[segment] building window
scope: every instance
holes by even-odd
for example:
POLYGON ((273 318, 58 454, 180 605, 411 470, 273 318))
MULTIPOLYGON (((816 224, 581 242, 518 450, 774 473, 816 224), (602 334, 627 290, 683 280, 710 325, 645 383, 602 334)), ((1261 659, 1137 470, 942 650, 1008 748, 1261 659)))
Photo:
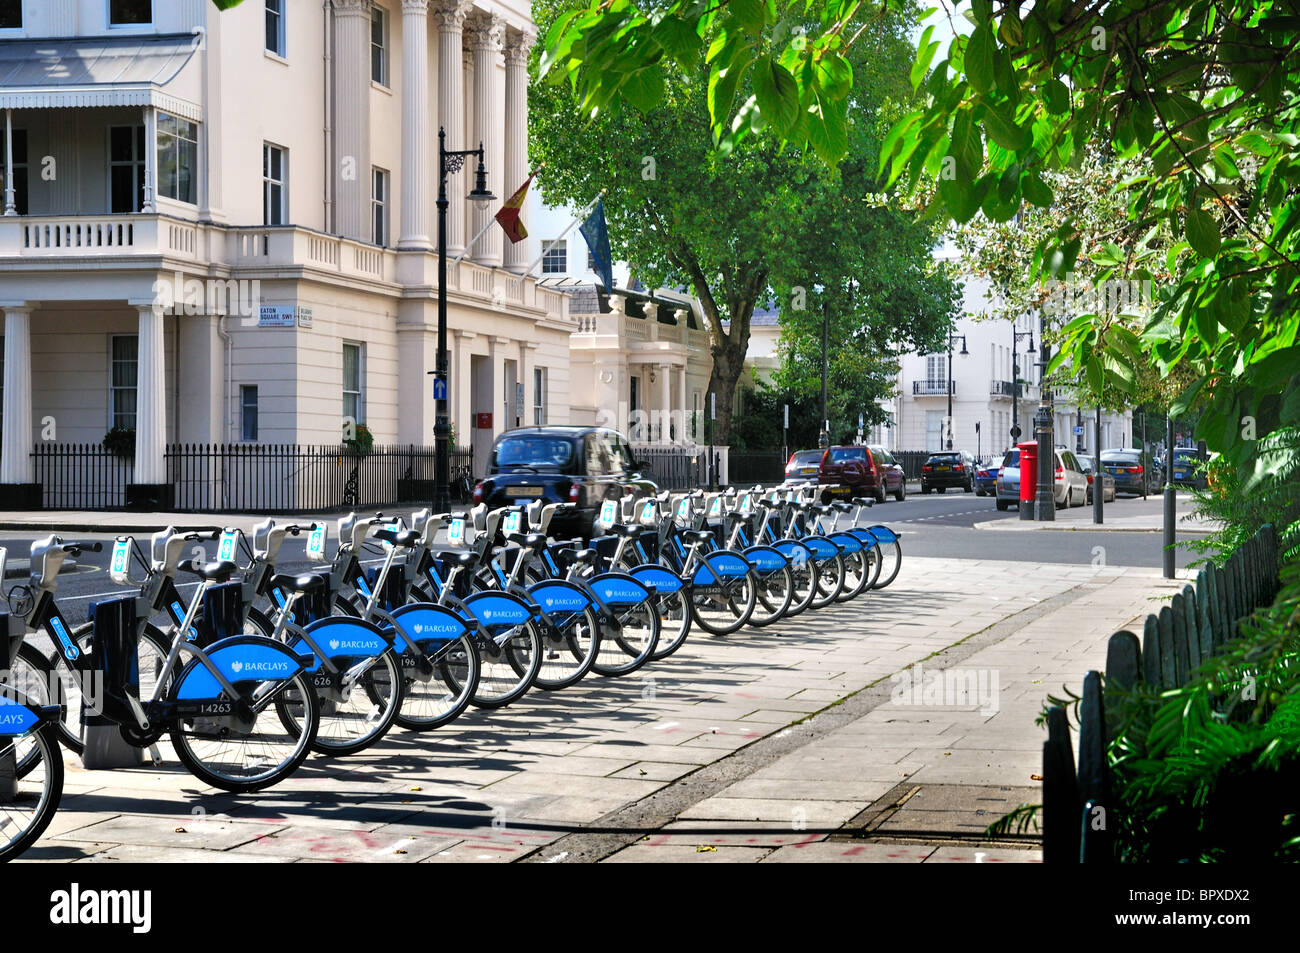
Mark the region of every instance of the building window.
POLYGON ((364 423, 364 407, 362 394, 363 378, 364 353, 362 344, 343 343, 343 415, 359 425, 364 423))
POLYGON ((0 29, 21 29, 23 25, 22 8, 22 0, 0 0, 0 29))
POLYGON ((286 186, 287 172, 287 151, 279 147, 264 143, 263 175, 264 179, 264 225, 283 225, 287 218, 286 186))
POLYGON ((372 81, 384 86, 388 86, 387 27, 386 13, 382 8, 376 7, 372 10, 371 27, 371 65, 372 81))
POLYGON ((372 170, 372 242, 377 245, 386 246, 388 242, 387 221, 387 205, 389 172, 376 168, 372 170))
MULTIPOLYGON (((14 202, 17 215, 28 215, 28 166, 27 133, 26 129, 13 129, 11 147, 13 158, 13 174, 14 202)), ((2 138, 0 138, 0 190, 6 189, 8 181, 5 168, 5 155, 2 138)), ((0 201, 6 201, 7 197, 0 195, 0 201)))
POLYGON ((172 199, 192 205, 196 204, 197 140, 198 128, 196 123, 160 112, 157 119, 159 196, 172 199))
POLYGON ((539 426, 545 425, 546 421, 547 387, 547 376, 546 369, 534 367, 534 404, 533 409, 534 425, 539 426))
POLYGON ((112 126, 109 130, 110 146, 109 167, 111 212, 116 213, 138 213, 143 205, 143 198, 145 163, 145 131, 143 125, 135 126, 112 126))
POLYGON ((110 427, 134 430, 136 426, 136 398, 138 363, 138 335, 114 335, 111 340, 110 411, 110 427))
POLYGON ((930 355, 926 357, 926 381, 934 384, 939 384, 941 389, 947 383, 947 355, 942 353, 937 355, 930 355))
POLYGON ((284 13, 284 0, 266 0, 265 7, 265 49, 270 52, 282 57, 286 56, 284 13))
POLYGON ((593 255, 589 249, 587 255, 587 270, 593 273, 596 269, 596 262, 593 255))
POLYGON ((943 449, 944 427, 943 429, 945 411, 926 411, 925 423, 926 427, 926 452, 935 452, 943 449))
POLYGON ((559 240, 547 247, 542 260, 542 274, 561 274, 567 271, 567 241, 559 240))
POLYGON ((242 385, 240 389, 241 407, 241 436, 243 441, 255 442, 258 438, 258 386, 242 385))
POLYGON ((109 0, 109 27, 147 25, 152 24, 152 0, 109 0))

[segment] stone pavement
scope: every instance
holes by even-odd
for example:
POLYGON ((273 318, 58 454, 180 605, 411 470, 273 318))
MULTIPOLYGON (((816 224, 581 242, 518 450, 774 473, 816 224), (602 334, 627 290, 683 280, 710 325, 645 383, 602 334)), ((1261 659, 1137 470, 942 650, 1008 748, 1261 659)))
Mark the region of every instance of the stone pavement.
POLYGON ((346 759, 311 758, 289 781, 255 795, 235 796, 202 786, 171 758, 160 768, 86 772, 71 756, 63 804, 50 829, 23 861, 369 861, 373 862, 788 861, 1011 862, 1038 860, 1033 844, 982 841, 986 825, 1023 801, 1038 801, 1043 730, 1033 724, 1046 693, 1079 686, 1086 670, 1104 665, 1106 637, 1140 619, 1179 586, 1148 570, 973 560, 908 558, 891 588, 771 627, 715 639, 695 631, 678 654, 626 679, 590 678, 563 693, 534 693, 501 712, 471 711, 450 727, 425 735, 395 731, 369 751, 346 759))

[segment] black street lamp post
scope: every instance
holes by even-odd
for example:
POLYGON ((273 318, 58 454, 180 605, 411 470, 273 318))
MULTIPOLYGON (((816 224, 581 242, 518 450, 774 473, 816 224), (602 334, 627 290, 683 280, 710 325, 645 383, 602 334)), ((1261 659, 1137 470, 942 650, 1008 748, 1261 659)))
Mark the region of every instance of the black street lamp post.
POLYGON ((449 423, 446 343, 447 301, 446 292, 447 282, 446 215, 449 204, 447 193, 447 175, 461 170, 466 156, 477 156, 478 163, 474 188, 467 198, 481 206, 497 199, 487 187, 483 143, 475 150, 448 151, 445 147, 445 128, 439 128, 439 189, 437 202, 438 216, 438 305, 437 312, 438 344, 435 378, 436 413, 435 434, 435 464, 434 511, 444 513, 450 511, 449 423))
POLYGON ((1029 346, 1026 353, 1031 354, 1035 353, 1035 347, 1033 341, 1033 331, 1016 331, 1013 324, 1013 351, 1012 355, 1013 389, 1013 403, 1012 426, 1010 433, 1013 443, 1019 441, 1021 434, 1021 430, 1018 423, 1018 406, 1020 398, 1020 382, 1017 347, 1020 337, 1029 337, 1029 346))
POLYGON ((968 355, 966 336, 953 333, 949 333, 948 338, 947 373, 947 400, 946 447, 948 451, 953 449, 952 435, 953 431, 953 409, 952 404, 953 392, 952 369, 952 342, 958 338, 962 339, 962 349, 959 353, 963 355, 968 355))

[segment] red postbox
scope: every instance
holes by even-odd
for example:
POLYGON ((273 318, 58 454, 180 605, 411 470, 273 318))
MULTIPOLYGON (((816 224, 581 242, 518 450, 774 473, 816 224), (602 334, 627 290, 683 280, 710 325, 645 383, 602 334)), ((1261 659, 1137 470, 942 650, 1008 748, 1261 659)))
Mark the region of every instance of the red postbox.
POLYGON ((1037 462, 1038 445, 1037 441, 1028 441, 1017 444, 1020 451, 1019 468, 1019 498, 1022 503, 1027 502, 1032 505, 1036 498, 1037 462))

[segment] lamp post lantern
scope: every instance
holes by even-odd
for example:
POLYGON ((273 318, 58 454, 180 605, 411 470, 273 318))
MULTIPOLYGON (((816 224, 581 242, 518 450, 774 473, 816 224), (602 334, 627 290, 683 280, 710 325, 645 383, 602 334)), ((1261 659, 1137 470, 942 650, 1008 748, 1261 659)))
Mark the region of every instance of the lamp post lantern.
POLYGON ((1026 353, 1035 354, 1035 347, 1033 341, 1033 331, 1016 331, 1013 324, 1013 338, 1012 365, 1013 379, 1012 383, 1013 395, 1012 427, 1010 432, 1013 442, 1019 442, 1021 432, 1018 422, 1018 406, 1020 398, 1020 382, 1017 347, 1019 339, 1027 336, 1029 340, 1029 346, 1026 353))
POLYGON ((467 156, 477 156, 478 162, 474 188, 467 197, 481 207, 497 199, 487 187, 483 144, 473 150, 448 151, 445 147, 445 128, 439 127, 439 187, 437 203, 438 215, 438 304, 437 311, 438 345, 435 377, 436 407, 434 508, 437 513, 450 511, 449 486, 449 424, 446 343, 447 303, 447 256, 446 239, 448 199, 447 194, 447 175, 460 171, 467 156))

